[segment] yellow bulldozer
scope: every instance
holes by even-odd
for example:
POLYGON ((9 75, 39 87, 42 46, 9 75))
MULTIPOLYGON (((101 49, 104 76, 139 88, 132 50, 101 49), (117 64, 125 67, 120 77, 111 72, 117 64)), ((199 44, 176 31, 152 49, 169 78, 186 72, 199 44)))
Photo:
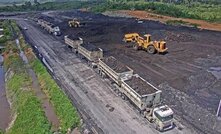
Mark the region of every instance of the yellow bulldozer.
POLYGON ((139 50, 141 49, 145 50, 149 53, 151 54, 155 54, 156 52, 161 53, 163 53, 167 51, 166 44, 166 42, 164 41, 151 41, 151 35, 149 34, 144 35, 144 37, 139 36, 139 34, 137 33, 131 33, 129 34, 125 34, 124 39, 125 42, 136 42, 133 46, 133 47, 135 50, 139 50))
POLYGON ((80 27, 80 21, 76 20, 78 19, 75 19, 68 21, 69 27, 77 27, 75 28, 80 27))

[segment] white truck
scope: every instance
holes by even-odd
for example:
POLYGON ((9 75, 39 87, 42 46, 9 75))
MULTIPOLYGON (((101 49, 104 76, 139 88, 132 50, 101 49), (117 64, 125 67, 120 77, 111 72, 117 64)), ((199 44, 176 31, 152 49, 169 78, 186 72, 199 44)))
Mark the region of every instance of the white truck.
POLYGON ((61 32, 59 27, 54 25, 53 24, 42 19, 39 19, 38 22, 39 25, 44 29, 49 32, 49 33, 54 35, 57 36, 61 35, 61 32))
POLYGON ((173 128, 173 122, 174 124, 173 116, 173 112, 171 108, 170 108, 166 105, 160 106, 161 100, 161 95, 162 91, 158 89, 154 86, 139 76, 140 75, 134 74, 131 79, 122 82, 120 90, 137 106, 143 116, 149 120, 147 121, 153 122, 155 126, 156 129, 160 131, 167 130, 173 128))

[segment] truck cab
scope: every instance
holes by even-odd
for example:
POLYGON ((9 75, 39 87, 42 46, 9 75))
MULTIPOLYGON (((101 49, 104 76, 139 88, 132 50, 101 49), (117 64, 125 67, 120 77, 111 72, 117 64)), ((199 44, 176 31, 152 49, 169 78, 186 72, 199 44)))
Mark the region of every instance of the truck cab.
POLYGON ((54 32, 53 32, 55 36, 57 36, 61 35, 60 28, 57 26, 54 27, 54 32))
POLYGON ((165 106, 162 106, 154 108, 152 117, 153 115, 153 120, 156 126, 156 129, 160 131, 165 131, 173 128, 173 122, 174 124, 173 118, 173 114, 174 114, 171 108, 170 109, 167 105, 163 105, 165 106))

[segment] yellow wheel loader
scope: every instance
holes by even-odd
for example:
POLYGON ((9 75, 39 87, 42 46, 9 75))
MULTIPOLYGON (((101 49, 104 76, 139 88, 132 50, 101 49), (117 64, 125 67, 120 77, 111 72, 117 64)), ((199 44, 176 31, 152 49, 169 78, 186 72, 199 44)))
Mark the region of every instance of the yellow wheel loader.
POLYGON ((163 53, 167 51, 166 44, 166 42, 164 41, 151 41, 151 35, 149 34, 144 35, 144 38, 139 36, 140 35, 136 33, 132 33, 130 34, 126 34, 124 38, 124 39, 126 42, 130 42, 132 41, 137 43, 133 45, 133 47, 135 50, 139 50, 141 49, 145 50, 149 53, 151 54, 155 54, 156 52, 161 53, 163 53))
POLYGON ((69 27, 77 27, 75 28, 80 27, 80 21, 76 20, 78 19, 75 19, 68 21, 69 27))

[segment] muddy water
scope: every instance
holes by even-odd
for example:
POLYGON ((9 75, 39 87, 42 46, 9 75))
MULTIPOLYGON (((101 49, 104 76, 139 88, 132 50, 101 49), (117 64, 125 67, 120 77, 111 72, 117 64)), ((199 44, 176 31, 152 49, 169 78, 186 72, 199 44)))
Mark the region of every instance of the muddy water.
POLYGON ((0 129, 5 130, 8 126, 9 123, 11 119, 10 112, 10 106, 7 100, 6 95, 5 87, 4 74, 4 70, 2 65, 3 63, 3 58, 0 54, 0 129))

